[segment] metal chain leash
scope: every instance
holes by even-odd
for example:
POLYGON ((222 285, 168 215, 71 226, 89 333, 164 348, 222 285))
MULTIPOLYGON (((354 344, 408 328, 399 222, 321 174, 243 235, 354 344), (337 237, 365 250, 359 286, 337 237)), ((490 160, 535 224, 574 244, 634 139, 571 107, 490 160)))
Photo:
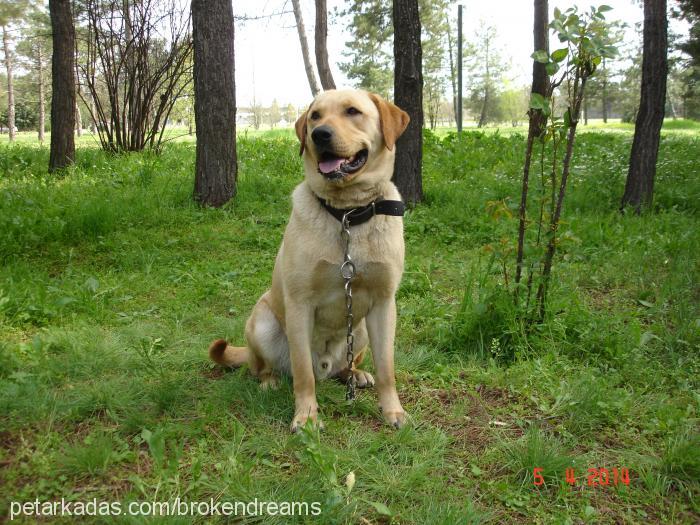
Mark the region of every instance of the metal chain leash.
POLYGON ((346 387, 346 400, 351 401, 355 399, 354 353, 353 315, 352 310, 352 281, 356 273, 356 268, 349 254, 350 244, 350 231, 349 216, 356 210, 352 209, 344 213, 341 223, 341 239, 344 245, 344 258, 340 268, 341 275, 344 280, 347 331, 346 338, 346 355, 349 374, 346 387))

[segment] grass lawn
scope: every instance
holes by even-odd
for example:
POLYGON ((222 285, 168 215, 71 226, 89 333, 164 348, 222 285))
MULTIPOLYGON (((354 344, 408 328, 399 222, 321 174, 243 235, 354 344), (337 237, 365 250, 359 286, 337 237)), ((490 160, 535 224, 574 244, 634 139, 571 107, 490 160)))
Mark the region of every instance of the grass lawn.
MULTIPOLYGON (((399 432, 381 424, 374 391, 362 392, 354 405, 344 403, 344 386, 331 381, 317 385, 325 431, 288 434, 294 406, 289 380, 276 391, 262 391, 245 370, 225 371, 207 362, 206 348, 214 336, 242 342, 245 317, 266 287, 290 209, 289 193, 302 178, 298 147, 291 133, 239 134, 240 181, 237 198, 221 210, 201 210, 192 204, 194 144, 169 142, 160 156, 146 153, 110 157, 82 139, 76 166, 62 177, 46 175, 48 151, 26 141, 0 148, 0 518, 9 516, 11 501, 201 501, 319 501, 321 516, 249 518, 255 522, 451 524, 483 523, 697 523, 700 518, 700 388, 700 137, 696 130, 668 131, 662 137, 654 212, 640 218, 616 212, 624 181, 632 134, 583 131, 577 142, 547 320, 526 333, 514 318, 497 253, 515 244, 516 224, 507 214, 495 218, 490 203, 503 202, 512 209, 517 201, 525 138, 520 133, 426 133, 424 167, 425 202, 405 216, 406 270, 398 297, 397 376, 399 394, 413 421, 399 432), (608 469, 608 485, 588 486, 599 471, 608 469), (543 484, 535 487, 534 468, 541 468, 543 484), (573 468, 576 484, 567 483, 566 468, 573 468)), ((162 519, 122 516, 117 523, 203 523, 224 518, 190 517, 162 519)), ((115 518, 95 517, 92 522, 113 523, 115 518)))

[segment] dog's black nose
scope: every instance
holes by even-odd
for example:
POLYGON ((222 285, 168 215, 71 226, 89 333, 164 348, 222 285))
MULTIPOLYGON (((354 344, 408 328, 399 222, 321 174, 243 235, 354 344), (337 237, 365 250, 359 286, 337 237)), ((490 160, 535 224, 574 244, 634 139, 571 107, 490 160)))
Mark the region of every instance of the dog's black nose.
POLYGON ((311 134, 312 139, 314 143, 318 146, 326 146, 330 144, 333 134, 332 128, 326 125, 322 125, 314 129, 311 134))

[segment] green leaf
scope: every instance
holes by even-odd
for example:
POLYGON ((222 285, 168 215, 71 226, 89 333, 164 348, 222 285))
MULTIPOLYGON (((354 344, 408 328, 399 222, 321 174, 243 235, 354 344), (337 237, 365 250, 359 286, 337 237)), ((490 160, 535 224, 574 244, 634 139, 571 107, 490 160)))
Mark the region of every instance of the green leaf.
POLYGON ((547 103, 546 99, 540 94, 536 93, 531 93, 530 104, 530 108, 542 110, 546 107, 547 103))
POLYGON ((546 73, 550 76, 554 75, 559 69, 559 67, 557 63, 553 62, 548 62, 545 66, 546 73))
POLYGON ((546 63, 549 61, 549 57, 546 51, 542 50, 537 50, 530 56, 537 62, 542 63, 546 63))
POLYGON ((552 60, 556 62, 560 62, 562 61, 567 57, 568 53, 568 48, 562 48, 554 51, 551 55, 552 60))
POLYGON ((367 500, 366 502, 373 507, 378 514, 386 516, 391 517, 393 514, 389 508, 383 503, 379 502, 369 501, 367 500))
POLYGON ((567 128, 571 127, 571 112, 569 107, 564 114, 563 121, 565 127, 567 128))
POLYGON ((613 8, 607 5, 602 5, 598 7, 598 12, 601 13, 607 12, 612 10, 613 8))
POLYGON ((661 341, 661 339, 653 333, 651 332, 644 332, 640 338, 640 342, 638 346, 643 347, 647 344, 652 340, 657 340, 661 341))

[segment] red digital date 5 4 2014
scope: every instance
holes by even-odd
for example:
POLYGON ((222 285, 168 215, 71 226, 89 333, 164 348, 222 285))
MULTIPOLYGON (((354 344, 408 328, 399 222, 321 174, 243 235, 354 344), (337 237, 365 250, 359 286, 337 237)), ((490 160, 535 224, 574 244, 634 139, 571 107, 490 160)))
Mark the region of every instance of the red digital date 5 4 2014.
MULTIPOLYGON (((622 484, 629 486, 630 481, 629 470, 625 466, 619 469, 615 467, 610 470, 601 467, 597 468, 588 468, 587 486, 591 487, 598 486, 615 486, 622 484)), ((539 486, 544 484, 543 468, 537 466, 533 471, 534 485, 539 486)), ((565 481, 571 485, 577 485, 577 480, 574 468, 567 468, 565 471, 565 481)))

